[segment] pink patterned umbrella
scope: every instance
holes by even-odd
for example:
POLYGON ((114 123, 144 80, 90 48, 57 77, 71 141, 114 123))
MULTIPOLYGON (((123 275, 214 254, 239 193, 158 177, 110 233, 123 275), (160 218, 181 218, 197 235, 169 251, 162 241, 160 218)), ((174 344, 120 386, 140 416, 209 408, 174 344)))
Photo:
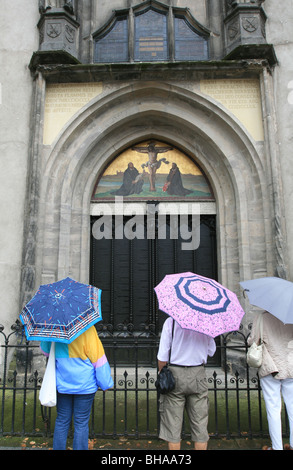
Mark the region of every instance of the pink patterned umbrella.
POLYGON ((166 275, 162 281, 154 288, 159 302, 159 309, 171 316, 179 323, 182 328, 194 330, 212 337, 215 337, 224 333, 238 330, 242 318, 245 313, 242 308, 235 293, 232 292, 214 280, 189 272, 166 275))

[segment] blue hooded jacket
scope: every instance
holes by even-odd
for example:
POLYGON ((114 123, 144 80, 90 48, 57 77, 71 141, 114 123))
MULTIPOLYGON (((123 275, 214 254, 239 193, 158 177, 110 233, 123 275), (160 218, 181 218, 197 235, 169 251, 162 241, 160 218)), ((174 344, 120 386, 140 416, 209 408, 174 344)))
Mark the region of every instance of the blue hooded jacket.
MULTIPOLYGON (((99 388, 106 390, 113 387, 113 383, 110 366, 106 357, 103 346, 99 338, 94 326, 92 326, 78 337, 72 343, 68 344, 56 342, 55 347, 56 373, 57 392, 67 394, 86 394, 95 393, 99 388)), ((42 341, 40 347, 44 354, 48 356, 50 352, 51 342, 42 341)))

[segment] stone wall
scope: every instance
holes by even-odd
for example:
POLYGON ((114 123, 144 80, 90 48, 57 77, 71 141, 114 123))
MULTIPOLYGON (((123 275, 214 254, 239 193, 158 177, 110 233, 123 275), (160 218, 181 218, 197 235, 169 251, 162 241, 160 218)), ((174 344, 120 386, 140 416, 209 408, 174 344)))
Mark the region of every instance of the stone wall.
POLYGON ((2 0, 1 5, 1 44, 0 48, 1 60, 0 80, 1 84, 0 121, 1 134, 0 139, 1 152, 0 191, 1 208, 0 217, 0 276, 1 280, 0 291, 1 306, 0 323, 9 329, 19 313, 20 276, 22 261, 24 210, 25 205, 28 200, 27 193, 27 173, 31 139, 32 123, 31 116, 34 84, 28 66, 33 52, 38 48, 39 40, 36 25, 39 15, 37 2, 18 0, 12 3, 7 0, 2 0))
MULTIPOLYGON (((99 172, 121 151, 136 142, 152 138, 160 139, 183 149, 198 162, 210 181, 216 197, 219 271, 219 280, 240 294, 238 282, 242 279, 274 273, 275 265, 272 195, 268 183, 267 159, 264 142, 254 140, 245 127, 235 117, 233 113, 201 91, 201 73, 190 67, 188 81, 177 78, 182 72, 164 70, 165 81, 155 81, 156 72, 150 67, 140 71, 141 79, 127 80, 138 67, 134 66, 130 69, 118 67, 116 73, 112 72, 112 81, 101 76, 101 88, 97 96, 72 117, 50 145, 42 146, 43 171, 40 175, 40 194, 38 210, 38 235, 36 249, 38 262, 36 268, 38 284, 51 282, 68 274, 87 283, 89 273, 90 205, 91 193, 99 172), (126 80, 118 80, 122 75, 126 80)), ((233 73, 239 77, 239 69, 234 67, 233 73)), ((260 81, 265 80, 261 74, 260 81)))
MULTIPOLYGON (((245 2, 162 0, 162 5, 180 8, 189 7, 192 15, 211 32, 212 61, 204 64, 112 64, 106 65, 92 64, 93 33, 103 26, 115 9, 128 8, 137 4, 134 0, 74 1, 72 11, 67 2, 40 2, 40 15, 38 2, 18 2, 6 2, 2 9, 3 35, 1 54, 3 58, 2 79, 1 134, 1 241, 0 256, 2 313, 0 321, 9 327, 18 315, 22 303, 29 298, 41 282, 49 282, 69 274, 86 283, 89 275, 90 203, 91 193, 98 174, 118 153, 138 141, 153 138, 175 144, 194 158, 206 172, 216 195, 219 280, 240 294, 238 280, 276 274, 292 278, 293 249, 287 243, 293 236, 291 147, 292 97, 291 33, 293 20, 290 0, 283 0, 282 9, 276 10, 274 1, 245 2), (225 102, 204 92, 200 85, 204 80, 257 80, 260 87, 263 138, 257 138, 241 118, 225 102), (57 83, 95 85, 99 90, 63 123, 52 140, 44 141, 44 128, 46 88, 57 83), (235 14, 247 14, 247 8, 253 8, 263 33, 256 48, 239 29, 235 55, 225 36, 235 14), (72 27, 76 33, 75 49, 56 50, 56 44, 41 41, 44 18, 52 18, 58 14, 68 34, 72 27), (229 52, 231 61, 223 60, 229 52)), ((64 33, 62 40, 64 44, 73 36, 64 33)), ((256 39, 259 29, 250 32, 256 39)), ((55 32, 51 29, 51 40, 55 32)))
POLYGON ((288 1, 282 2, 282 8, 276 10, 276 3, 272 0, 266 0, 263 6, 268 18, 266 28, 268 42, 274 45, 278 61, 278 65, 273 69, 273 86, 271 92, 274 98, 276 113, 274 127, 275 125, 274 141, 276 145, 277 157, 281 180, 280 183, 283 189, 283 203, 280 214, 283 219, 283 223, 286 227, 286 236, 288 243, 287 259, 288 275, 289 280, 293 281, 293 251, 290 242, 293 236, 293 220, 292 215, 293 195, 292 191, 293 169, 291 162, 292 148, 292 138, 293 134, 292 130, 293 116, 293 65, 291 60, 293 47, 293 41, 291 32, 293 20, 292 4, 288 1))

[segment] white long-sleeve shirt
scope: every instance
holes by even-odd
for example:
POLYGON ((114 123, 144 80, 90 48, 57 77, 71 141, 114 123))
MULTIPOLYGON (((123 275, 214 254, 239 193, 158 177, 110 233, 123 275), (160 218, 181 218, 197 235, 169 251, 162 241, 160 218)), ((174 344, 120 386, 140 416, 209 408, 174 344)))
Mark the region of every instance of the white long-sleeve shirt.
POLYGON ((213 356, 216 350, 216 345, 213 338, 198 332, 181 328, 179 324, 170 317, 164 322, 162 331, 157 359, 162 362, 169 362, 169 354, 171 343, 172 343, 171 358, 170 363, 185 366, 197 366, 202 364, 206 364, 208 356, 213 356), (175 322, 174 330, 173 343, 172 340, 172 331, 173 321, 175 322))

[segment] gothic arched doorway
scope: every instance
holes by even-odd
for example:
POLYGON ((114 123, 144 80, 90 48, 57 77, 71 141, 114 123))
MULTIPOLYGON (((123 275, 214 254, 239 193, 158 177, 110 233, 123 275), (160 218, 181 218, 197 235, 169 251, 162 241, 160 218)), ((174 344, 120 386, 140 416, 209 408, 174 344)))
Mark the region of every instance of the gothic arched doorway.
MULTIPOLYGON (((160 142, 153 142, 151 148, 149 142, 143 142, 120 154, 99 177, 95 186, 92 197, 92 213, 90 283, 102 289, 103 311, 103 323, 97 326, 104 332, 105 339, 121 338, 121 335, 135 337, 137 341, 143 340, 146 345, 145 351, 140 360, 141 364, 155 364, 154 350, 147 348, 147 337, 151 340, 159 336, 166 315, 158 310, 154 288, 166 274, 189 271, 217 279, 216 219, 214 198, 206 177, 194 161, 180 151, 160 142), (203 201, 205 205, 205 213, 200 213, 200 205, 203 201), (173 184, 175 180, 173 175, 176 168, 177 184, 173 184), (167 181, 171 181, 169 188, 173 190, 166 191, 167 181), (150 149, 156 158, 151 162, 150 149), (152 175, 150 170, 155 167, 156 172, 152 175)), ((131 349, 125 349, 118 359, 122 363, 132 363, 133 359, 131 349)), ((214 357, 213 365, 217 364, 219 359, 214 357)))

